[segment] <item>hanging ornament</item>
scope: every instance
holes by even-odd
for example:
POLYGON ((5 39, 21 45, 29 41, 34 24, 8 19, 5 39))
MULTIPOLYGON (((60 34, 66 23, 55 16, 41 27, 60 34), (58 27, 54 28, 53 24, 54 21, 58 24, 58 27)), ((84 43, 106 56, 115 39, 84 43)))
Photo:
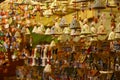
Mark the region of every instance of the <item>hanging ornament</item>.
POLYGON ((44 25, 42 25, 37 28, 37 33, 40 34, 44 34, 45 33, 45 29, 44 25))
POLYGON ((109 33, 108 40, 115 40, 115 32, 113 30, 109 33))
POLYGON ((16 31, 14 37, 21 37, 21 35, 19 31, 16 31))
POLYGON ((65 17, 62 17, 60 20, 59 26, 62 28, 63 27, 67 27, 67 23, 65 17))
POLYGON ((51 29, 49 28, 47 28, 45 32, 45 35, 50 35, 51 33, 51 29))
POLYGON ((115 39, 118 40, 120 39, 120 33, 115 33, 115 39))
POLYGON ((110 8, 116 8, 117 4, 116 6, 115 0, 106 0, 106 6, 110 8))
POLYGON ((85 35, 90 34, 90 26, 86 23, 88 23, 88 19, 86 19, 88 18, 84 19, 83 24, 84 24, 82 28, 81 26, 81 34, 85 35))
POLYGON ((50 44, 51 49, 52 48, 56 46, 56 44, 54 40, 52 40, 50 44))
POLYGON ((98 41, 98 36, 96 35, 91 35, 90 40, 91 42, 95 42, 98 41))
POLYGON ((68 34, 69 35, 71 31, 69 27, 65 27, 63 31, 64 34, 68 34))
POLYGON ((90 28, 91 32, 92 35, 97 34, 97 29, 95 27, 95 22, 92 22, 91 25, 91 30, 90 28))
POLYGON ((26 32, 26 27, 22 27, 21 32, 23 34, 27 33, 26 32))
POLYGON ((33 31, 32 29, 32 33, 36 33, 37 31, 37 26, 34 26, 33 31))
POLYGON ((120 33, 120 24, 119 22, 115 29, 116 34, 117 33, 120 33))
POLYGON ((102 0, 95 0, 93 5, 92 8, 95 9, 105 9, 105 6, 102 2, 102 0))
POLYGON ((104 26, 101 22, 101 25, 98 27, 97 32, 98 34, 102 35, 106 34, 106 31, 104 26))
POLYGON ((63 33, 62 28, 60 27, 58 22, 56 22, 55 25, 56 34, 60 34, 59 35, 63 33))
POLYGON ((29 28, 26 28, 26 32, 25 33, 26 35, 30 35, 31 34, 29 28))
POLYGON ((52 71, 52 70, 49 60, 48 60, 47 64, 44 69, 43 72, 47 73, 51 73, 52 71))
POLYGON ((117 27, 115 29, 115 39, 120 39, 120 23, 118 23, 117 27))
POLYGON ((51 35, 55 35, 57 32, 55 26, 54 26, 52 27, 51 28, 51 32, 50 30, 51 35))
POLYGON ((75 29, 80 28, 80 26, 79 21, 75 18, 73 18, 71 24, 70 22, 70 27, 71 29, 75 29))

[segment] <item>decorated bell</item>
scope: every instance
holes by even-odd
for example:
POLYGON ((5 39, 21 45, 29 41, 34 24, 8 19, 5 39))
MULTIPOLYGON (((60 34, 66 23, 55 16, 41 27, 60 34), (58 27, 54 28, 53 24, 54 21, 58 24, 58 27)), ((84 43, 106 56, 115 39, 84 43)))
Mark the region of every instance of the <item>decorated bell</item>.
POLYGON ((51 65, 49 63, 45 66, 44 71, 46 73, 51 73, 52 69, 51 70, 51 65))
POLYGON ((44 26, 39 26, 37 30, 37 33, 40 34, 44 34, 45 30, 44 26))
POLYGON ((65 17, 62 17, 60 20, 59 26, 62 27, 66 27, 67 25, 65 17))
POLYGON ((73 29, 80 28, 79 20, 78 22, 76 18, 73 18, 72 22, 70 24, 70 28, 73 29))
POLYGON ((60 35, 57 39, 57 40, 62 41, 64 40, 64 36, 62 35, 60 35))
POLYGON ((54 40, 52 40, 50 44, 50 46, 51 48, 56 46, 56 44, 54 40))
POLYGON ((108 40, 115 40, 115 33, 116 32, 112 31, 109 33, 108 40))
POLYGON ((98 27, 97 32, 98 34, 103 35, 101 34, 106 34, 106 30, 103 24, 102 24, 98 27))
POLYGON ((34 26, 33 31, 32 29, 32 33, 36 33, 37 31, 37 26, 34 26))
POLYGON ((105 7, 103 3, 102 4, 102 0, 95 0, 95 2, 92 7, 94 9, 105 9, 105 7))
POLYGON ((69 27, 65 27, 63 31, 64 34, 70 34, 71 31, 69 27))
POLYGON ((17 37, 21 37, 21 35, 19 31, 16 31, 14 36, 17 37))
POLYGON ((81 26, 81 34, 85 35, 86 34, 90 34, 90 27, 87 23, 88 21, 87 17, 85 20, 84 18, 83 24, 84 24, 82 28, 81 26))
POLYGON ((93 21, 91 24, 91 29, 90 27, 91 33, 92 34, 96 34, 97 33, 97 29, 95 27, 95 23, 93 21))
POLYGON ((56 34, 62 34, 63 32, 61 27, 60 27, 58 22, 56 22, 55 25, 56 34))
POLYGON ((115 31, 116 33, 120 33, 120 23, 118 23, 117 28, 116 26, 115 31))
POLYGON ((51 33, 51 32, 50 28, 47 28, 45 32, 45 35, 50 35, 51 33))
POLYGON ((115 0, 107 0, 106 2, 106 6, 111 8, 115 8, 117 6, 115 2, 115 0))
POLYGON ((51 26, 51 31, 49 32, 53 35, 57 33, 57 31, 54 25, 52 28, 51 26))
POLYGON ((115 39, 120 39, 120 33, 115 33, 115 39))
POLYGON ((22 26, 21 33, 26 33, 26 29, 27 28, 23 27, 22 26))
POLYGON ((91 36, 90 40, 91 42, 98 41, 98 37, 95 35, 96 36, 91 36))
POLYGON ((27 35, 31 34, 29 28, 26 28, 26 30, 25 34, 27 35))

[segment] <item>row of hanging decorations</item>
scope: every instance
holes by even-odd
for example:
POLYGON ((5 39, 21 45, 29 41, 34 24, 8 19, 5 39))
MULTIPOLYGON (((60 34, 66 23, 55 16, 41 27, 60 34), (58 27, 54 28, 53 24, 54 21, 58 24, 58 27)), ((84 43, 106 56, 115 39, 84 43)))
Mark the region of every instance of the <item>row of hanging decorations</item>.
POLYGON ((26 11, 30 9, 32 10, 33 8, 33 11, 37 11, 36 10, 34 7, 40 8, 39 9, 44 16, 48 17, 57 13, 58 12, 60 12, 60 14, 64 14, 68 13, 69 9, 79 10, 83 11, 88 9, 92 10, 90 9, 96 9, 98 10, 108 8, 118 8, 119 11, 120 5, 119 6, 120 2, 119 0, 70 0, 72 1, 64 0, 47 0, 41 3, 41 2, 34 1, 30 0, 18 0, 16 1, 12 0, 9 2, 16 5, 14 6, 16 6, 20 5, 18 6, 24 5, 24 7, 21 7, 25 9, 22 9, 26 11))
MULTIPOLYGON (((66 22, 65 18, 64 16, 60 18, 56 19, 53 26, 46 29, 45 28, 43 24, 40 24, 40 27, 34 26, 32 31, 33 33, 49 35, 61 35, 58 38, 58 40, 62 40, 65 41, 62 39, 70 40, 69 37, 69 35, 71 35, 75 37, 76 38, 74 38, 77 43, 82 36, 82 38, 85 37, 90 37, 91 39, 91 41, 97 41, 98 36, 103 36, 104 39, 104 41, 108 33, 105 29, 106 29, 105 25, 102 23, 105 23, 103 18, 99 19, 99 23, 101 20, 101 25, 97 28, 95 27, 96 25, 94 21, 93 21, 90 26, 88 23, 88 18, 87 18, 82 21, 83 20, 79 20, 77 19, 77 15, 76 12, 73 16, 73 18, 70 24, 66 22), (64 38, 65 37, 67 38, 64 38)), ((120 36, 120 26, 119 21, 116 27, 115 28, 115 24, 116 24, 114 20, 115 20, 115 17, 110 17, 113 18, 113 22, 112 20, 111 24, 113 23, 111 30, 110 34, 109 32, 108 40, 113 40, 118 39, 120 38, 119 34, 120 36)), ((27 27, 20 27, 23 26, 22 23, 18 22, 17 27, 17 28, 21 30, 21 33, 30 34, 29 28, 28 28, 30 23, 31 23, 29 19, 27 19, 29 17, 27 16, 29 15, 25 14, 27 17, 23 16, 18 16, 20 17, 20 22, 22 17, 23 19, 23 17, 28 20, 27 21, 27 25, 23 25, 27 27)), ((22 8, 20 9, 27 10, 29 9, 27 8, 31 6, 31 7, 34 6, 30 4, 32 4, 40 5, 39 4, 41 3, 39 2, 29 1, 27 0, 26 2, 26 0, 20 3, 19 0, 17 1, 19 2, 10 2, 16 4, 16 5, 20 5, 19 8, 21 5, 28 4, 30 5, 26 5, 28 6, 27 7, 23 6, 24 7, 20 7, 22 8)), ((11 7, 10 5, 10 7, 12 11, 12 13, 10 12, 9 11, 9 16, 6 17, 6 15, 1 16, 1 18, 7 18, 12 16, 13 20, 13 22, 19 21, 19 17, 17 20, 17 16, 16 7, 12 5, 11 7), (12 14, 13 12, 15 14, 12 14)), ((96 0, 94 5, 93 8, 99 10, 105 8, 105 5, 104 8, 100 0, 96 0)), ((109 6, 111 8, 113 8, 119 6, 120 1, 114 1, 116 4, 111 3, 107 1, 108 4, 106 5, 109 6)), ((78 1, 77 0, 75 1, 71 1, 76 5, 78 4, 76 3, 82 2, 80 3, 89 2, 91 1, 82 0, 78 1)), ((40 6, 36 6, 36 8, 33 8, 32 14, 33 14, 37 11, 35 10, 40 10, 40 11, 42 10, 40 6)), ((20 32, 18 31, 20 30, 16 31, 15 35, 16 37, 20 37, 20 32)), ((8 23, 6 23, 4 24, 5 28, 8 28, 10 24, 8 23)), ((52 5, 54 3, 58 2, 56 1, 57 0, 53 1, 54 2, 50 4, 52 5)), ((78 7, 74 6, 75 9, 78 9, 76 8, 78 7)), ((47 13, 49 13, 48 11, 47 13)), ((102 16, 101 14, 100 16, 102 16)), ((101 37, 100 39, 102 39, 101 37)))

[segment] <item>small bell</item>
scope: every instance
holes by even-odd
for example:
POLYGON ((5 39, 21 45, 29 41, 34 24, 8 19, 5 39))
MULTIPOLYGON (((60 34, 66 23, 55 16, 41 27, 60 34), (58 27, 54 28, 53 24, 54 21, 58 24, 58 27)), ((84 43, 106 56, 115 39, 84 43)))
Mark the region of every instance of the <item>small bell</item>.
POLYGON ((72 22, 70 24, 70 28, 73 29, 80 28, 79 20, 78 22, 76 18, 73 18, 72 22))
POLYGON ((57 33, 55 26, 51 27, 50 33, 53 35, 57 33))
POLYGON ((51 73, 52 71, 50 63, 48 62, 43 71, 46 73, 51 73))
POLYGON ((22 27, 21 32, 21 33, 25 34, 23 33, 26 33, 26 28, 24 27, 22 27))
POLYGON ((116 32, 112 31, 109 33, 108 40, 115 40, 115 33, 116 32))
POLYGON ((37 26, 34 26, 33 31, 32 29, 32 33, 36 33, 37 31, 37 26))
POLYGON ((103 25, 102 23, 98 28, 97 31, 98 34, 103 35, 101 34, 106 34, 106 31, 104 26, 103 25))
POLYGON ((60 20, 59 26, 62 27, 66 27, 67 25, 65 17, 62 17, 60 20))
POLYGON ((70 34, 71 31, 69 27, 65 27, 63 31, 64 34, 70 34))
POLYGON ((115 39, 120 39, 120 33, 115 33, 115 39))
POLYGON ((87 25, 88 20, 86 19, 85 18, 83 22, 84 24, 82 28, 81 26, 81 34, 85 35, 86 34, 90 34, 90 28, 88 24, 87 25))
POLYGON ((91 34, 96 34, 97 33, 97 29, 95 27, 95 23, 93 21, 91 24, 91 28, 90 31, 91 29, 91 34))
POLYGON ((98 41, 98 37, 95 35, 96 36, 92 36, 90 39, 91 42, 98 41))
POLYGON ((51 33, 51 32, 50 28, 47 28, 45 32, 45 35, 50 35, 51 33))
POLYGON ((16 31, 14 36, 17 37, 21 37, 21 35, 19 31, 16 31))
POLYGON ((110 0, 108 1, 109 0, 106 1, 107 5, 105 6, 112 8, 116 8, 117 4, 116 6, 115 0, 110 0))
POLYGON ((58 22, 55 22, 55 26, 56 34, 62 34, 63 32, 61 27, 60 27, 58 22))
POLYGON ((27 27, 26 30, 25 34, 27 35, 31 34, 29 29, 27 27))
POLYGON ((54 40, 52 40, 50 44, 50 46, 51 48, 56 46, 56 44, 54 40))
POLYGON ((117 33, 120 33, 120 24, 119 22, 115 29, 116 34, 117 33))
POLYGON ((61 35, 56 39, 59 41, 63 41, 64 40, 64 36, 62 35, 61 35))
POLYGON ((101 0, 95 0, 95 2, 92 7, 94 9, 105 9, 105 7, 101 0))
POLYGON ((75 29, 72 29, 70 35, 75 35, 75 31, 76 33, 75 29))
POLYGON ((44 32, 44 30, 43 32, 41 26, 39 26, 36 33, 39 34, 43 34, 44 32))

